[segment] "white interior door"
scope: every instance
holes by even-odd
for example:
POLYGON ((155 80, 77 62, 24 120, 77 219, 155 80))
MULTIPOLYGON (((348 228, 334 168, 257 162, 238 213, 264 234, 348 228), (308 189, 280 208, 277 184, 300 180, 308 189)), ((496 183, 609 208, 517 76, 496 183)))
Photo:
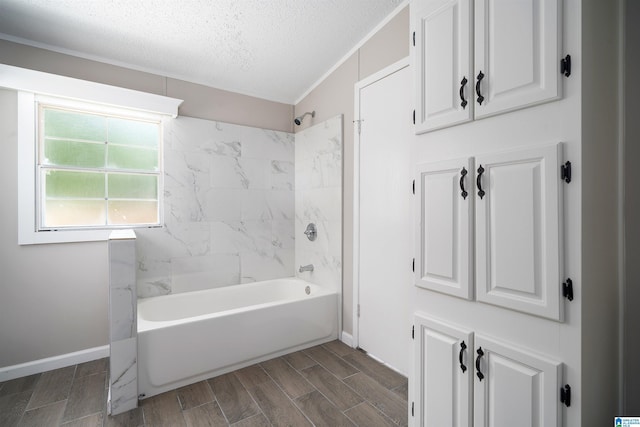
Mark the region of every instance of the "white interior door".
POLYGON ((356 160, 359 165, 359 173, 356 177, 356 203, 359 207, 355 227, 359 229, 359 238, 354 242, 356 246, 356 285, 359 316, 356 320, 357 344, 371 355, 407 375, 410 358, 410 331, 411 319, 409 303, 412 284, 412 197, 411 187, 412 177, 411 148, 413 140, 411 96, 412 76, 408 66, 397 70, 386 69, 369 80, 370 84, 358 87, 356 92, 361 128, 356 160))

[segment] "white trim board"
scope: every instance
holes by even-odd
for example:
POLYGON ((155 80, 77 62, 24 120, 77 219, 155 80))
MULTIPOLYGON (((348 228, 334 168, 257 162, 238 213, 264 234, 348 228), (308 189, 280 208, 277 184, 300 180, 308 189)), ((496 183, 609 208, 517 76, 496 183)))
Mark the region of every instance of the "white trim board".
POLYGON ((342 342, 350 347, 355 348, 353 344, 353 336, 350 334, 344 331, 341 332, 340 341, 342 341, 342 342))
POLYGON ((0 367, 0 382, 6 381, 52 370, 60 368, 74 365, 107 357, 109 357, 110 351, 109 345, 97 347, 61 355, 37 360, 5 367, 0 367))
POLYGON ((72 78, 8 65, 0 64, 0 87, 49 96, 129 109, 174 117, 178 116, 178 108, 183 100, 168 97, 150 93, 72 78))

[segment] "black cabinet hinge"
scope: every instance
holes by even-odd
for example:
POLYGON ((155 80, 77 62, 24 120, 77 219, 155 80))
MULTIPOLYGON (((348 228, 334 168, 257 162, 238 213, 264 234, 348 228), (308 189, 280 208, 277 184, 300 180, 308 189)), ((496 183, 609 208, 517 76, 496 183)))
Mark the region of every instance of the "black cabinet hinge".
POLYGON ((566 298, 570 301, 572 301, 574 297, 572 281, 570 278, 566 278, 568 279, 562 284, 562 296, 566 298))
POLYGON ((413 403, 412 401, 411 412, 412 417, 414 417, 414 401, 413 403))
POLYGON ((570 183, 571 181, 572 170, 571 169, 571 163, 572 162, 568 161, 563 165, 561 165, 560 169, 561 175, 561 179, 563 179, 566 183, 570 183))
POLYGON ((413 180, 412 189, 413 194, 415 195, 415 180, 413 180))
POLYGON ((416 122, 416 112, 417 111, 413 110, 413 122, 414 126, 416 122))
POLYGON ((413 35, 413 46, 416 46, 416 33, 414 30, 413 35))
POLYGON ((571 74, 571 56, 566 54, 565 58, 560 59, 560 71, 565 77, 569 77, 571 74))
POLYGON ((570 407, 571 401, 571 388, 567 383, 565 386, 560 389, 560 400, 566 407, 570 407))

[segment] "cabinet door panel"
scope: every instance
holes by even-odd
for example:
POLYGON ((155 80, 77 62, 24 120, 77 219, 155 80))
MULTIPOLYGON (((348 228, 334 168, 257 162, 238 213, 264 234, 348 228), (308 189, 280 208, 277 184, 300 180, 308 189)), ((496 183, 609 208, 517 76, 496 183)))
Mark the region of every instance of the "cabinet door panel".
POLYGON ((416 187, 416 213, 418 236, 416 244, 415 284, 421 287, 468 299, 473 297, 472 247, 473 178, 473 162, 471 158, 463 158, 454 160, 418 165, 416 187), (461 178, 468 195, 462 198, 460 184, 461 178), (467 176, 460 176, 464 167, 467 176))
POLYGON ((425 426, 471 427, 471 415, 473 363, 473 334, 469 331, 417 313, 414 318, 416 330, 414 345, 414 367, 413 384, 416 398, 415 415, 416 425, 425 426), (462 352, 462 360, 467 369, 463 373, 459 363, 460 347, 463 342, 467 349, 462 352))
POLYGON ((415 60, 416 70, 416 134, 446 126, 471 120, 473 111, 472 93, 471 52, 471 33, 470 0, 426 0, 412 5, 412 17, 416 34, 415 60), (462 79, 468 80, 461 93, 467 102, 465 106, 461 105, 460 91, 462 79))
POLYGON ((560 49, 560 0, 475 0, 475 79, 481 71, 485 76, 480 87, 484 99, 482 103, 475 102, 475 117, 482 117, 560 98, 560 82, 561 75, 559 71, 560 49))
POLYGON ((476 376, 474 380, 474 426, 508 427, 516 425, 524 427, 551 427, 560 425, 561 417, 559 402, 559 391, 561 380, 561 363, 534 354, 493 340, 478 334, 475 338, 476 348, 482 349, 484 354, 479 362, 480 372, 485 376, 482 381, 476 376))
POLYGON ((480 181, 486 193, 483 198, 476 197, 476 300, 556 320, 562 320, 560 299, 562 241, 561 216, 561 204, 562 188, 559 176, 560 156, 560 144, 525 150, 478 156, 475 163, 484 169, 480 181))

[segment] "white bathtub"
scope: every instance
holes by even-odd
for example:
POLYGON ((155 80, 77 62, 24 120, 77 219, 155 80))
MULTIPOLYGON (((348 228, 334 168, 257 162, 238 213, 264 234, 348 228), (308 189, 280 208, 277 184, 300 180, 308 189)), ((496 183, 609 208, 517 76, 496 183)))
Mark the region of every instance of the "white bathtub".
POLYGON ((335 291, 326 289, 295 278, 286 278, 143 299, 138 301, 138 379, 139 393, 144 398, 228 372, 264 360, 335 339, 338 335, 338 295, 335 291))

